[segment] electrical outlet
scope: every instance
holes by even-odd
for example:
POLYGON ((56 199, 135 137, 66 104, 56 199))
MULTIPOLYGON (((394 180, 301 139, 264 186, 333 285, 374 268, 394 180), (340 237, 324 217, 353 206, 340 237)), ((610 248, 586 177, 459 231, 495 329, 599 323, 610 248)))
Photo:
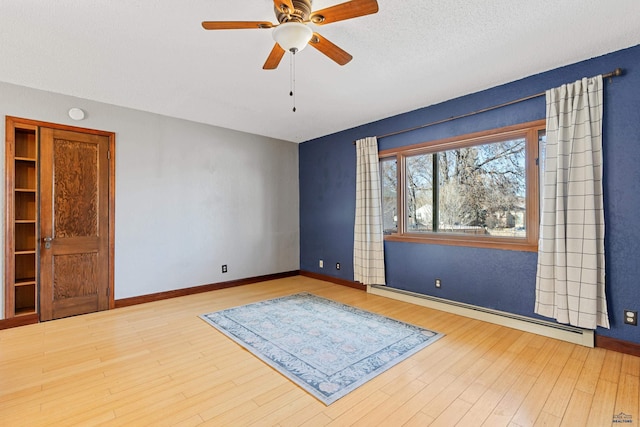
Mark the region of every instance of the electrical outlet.
POLYGON ((323 268, 324 266, 323 260, 321 258, 319 261, 319 268, 323 268))
POLYGON ((624 312, 624 323, 630 325, 637 326, 638 324, 638 312, 636 311, 629 310, 625 309, 624 312))
POLYGON ((340 263, 336 263, 336 270, 340 270, 341 266, 340 267, 340 263))
POLYGON ((222 265, 222 273, 227 273, 228 269, 226 264, 224 265, 222 265))
POLYGON ((435 287, 437 288, 441 288, 441 279, 437 278, 435 280, 435 287))

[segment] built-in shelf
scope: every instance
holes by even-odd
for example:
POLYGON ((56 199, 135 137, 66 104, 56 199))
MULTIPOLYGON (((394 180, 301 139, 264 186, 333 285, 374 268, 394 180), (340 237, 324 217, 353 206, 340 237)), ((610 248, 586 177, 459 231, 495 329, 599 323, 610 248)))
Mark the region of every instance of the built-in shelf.
POLYGON ((16 287, 19 286, 35 285, 36 283, 35 278, 30 278, 32 279, 21 279, 20 281, 16 280, 15 285, 16 287))
POLYGON ((37 313, 37 280, 38 222, 38 134, 37 127, 18 123, 7 120, 6 132, 7 132, 5 161, 7 190, 6 195, 7 216, 6 221, 6 236, 13 236, 6 239, 5 262, 5 285, 6 290, 5 307, 5 318, 37 313))

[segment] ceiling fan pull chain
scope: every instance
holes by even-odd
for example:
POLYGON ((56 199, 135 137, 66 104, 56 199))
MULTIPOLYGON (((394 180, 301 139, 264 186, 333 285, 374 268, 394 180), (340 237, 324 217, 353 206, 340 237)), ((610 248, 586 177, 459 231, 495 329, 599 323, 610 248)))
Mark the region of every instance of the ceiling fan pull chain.
POLYGON ((295 85, 295 56, 296 50, 292 48, 291 52, 290 65, 290 79, 291 77, 290 86, 290 94, 293 98, 293 107, 292 111, 296 113, 296 108, 295 85))

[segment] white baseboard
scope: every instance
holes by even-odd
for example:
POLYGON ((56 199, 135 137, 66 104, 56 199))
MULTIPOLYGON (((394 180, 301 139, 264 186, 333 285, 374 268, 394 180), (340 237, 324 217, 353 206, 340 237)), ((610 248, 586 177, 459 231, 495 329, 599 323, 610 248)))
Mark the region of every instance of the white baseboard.
POLYGON ((593 331, 532 318, 528 317, 444 299, 403 290, 376 285, 367 287, 367 292, 373 294, 459 315, 487 322, 544 336, 584 346, 593 348, 595 340, 593 331))

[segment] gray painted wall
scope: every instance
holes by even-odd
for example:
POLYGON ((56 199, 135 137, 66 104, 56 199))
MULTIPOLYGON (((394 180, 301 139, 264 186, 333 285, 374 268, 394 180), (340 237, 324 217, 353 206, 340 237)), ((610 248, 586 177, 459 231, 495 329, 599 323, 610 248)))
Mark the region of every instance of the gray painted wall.
MULTIPOLYGON (((299 269, 299 225, 298 148, 296 144, 192 122, 0 82, 0 135, 5 136, 5 115, 116 132, 115 299, 299 269), (66 115, 70 107, 80 107, 88 114, 84 121, 75 122, 66 115), (221 274, 221 264, 228 264, 229 273, 221 274)), ((0 295, 0 307, 4 307, 4 273, 2 273, 2 291, 0 295)), ((0 150, 1 177, 4 177, 4 150, 0 150)), ((0 186, 0 200, 4 203, 4 186, 0 186)), ((4 208, 0 215, 4 225, 4 208)), ((4 243, 4 226, 0 232, 4 243)))

